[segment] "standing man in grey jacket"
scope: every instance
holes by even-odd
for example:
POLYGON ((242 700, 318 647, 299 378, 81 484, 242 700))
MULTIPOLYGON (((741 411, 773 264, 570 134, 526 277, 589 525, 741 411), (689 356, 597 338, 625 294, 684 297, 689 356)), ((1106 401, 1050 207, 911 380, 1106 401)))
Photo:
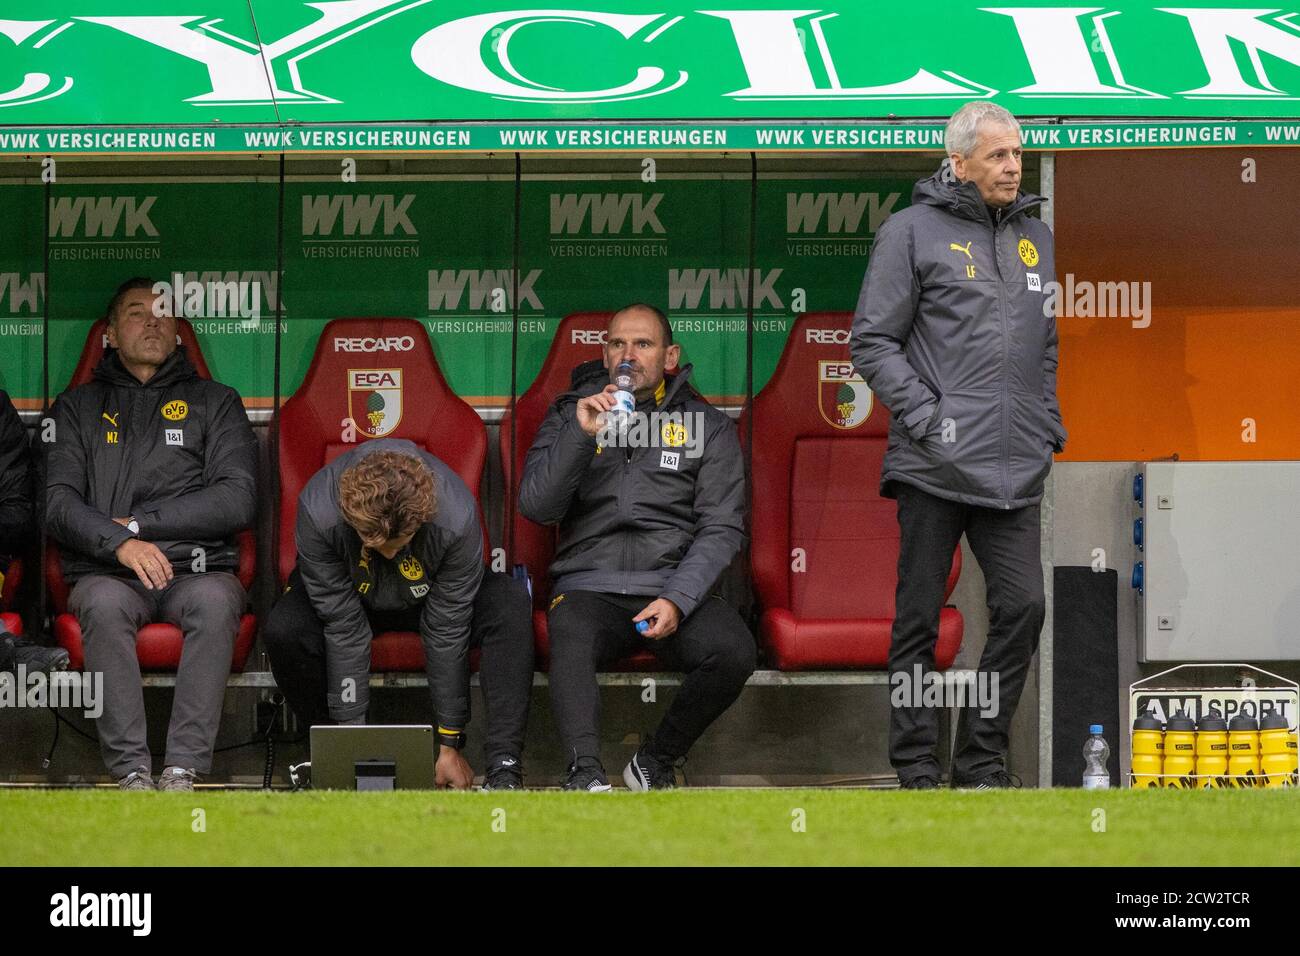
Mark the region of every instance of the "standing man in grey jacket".
POLYGON ((979 669, 997 678, 997 707, 990 717, 968 707, 961 714, 950 778, 953 785, 983 789, 1012 785, 1005 766, 1009 728, 1046 613, 1040 558, 1039 505, 1053 453, 1063 451, 1066 436, 1056 395, 1057 335, 1054 317, 1044 306, 1044 291, 1055 270, 1052 232, 1041 220, 1028 215, 1045 200, 1020 191, 1022 162, 1020 125, 1006 109, 984 101, 964 105, 946 125, 947 160, 936 174, 916 184, 911 207, 892 216, 878 232, 854 318, 850 349, 855 367, 892 412, 888 447, 882 469, 881 494, 897 499, 901 539, 895 614, 889 659, 891 682, 903 704, 891 709, 890 758, 903 788, 936 788, 942 774, 934 753, 938 734, 938 709, 906 704, 921 697, 906 687, 933 668, 939 615, 953 552, 964 532, 986 578, 990 628, 979 669))
POLYGON ((645 738, 624 772, 624 783, 633 790, 669 789, 675 785, 674 767, 703 732, 736 699, 755 666, 756 644, 737 611, 710 591, 744 542, 744 470, 735 425, 687 385, 691 367, 677 370, 680 352, 665 314, 655 307, 637 303, 615 313, 608 328, 603 361, 587 362, 573 370, 573 389, 556 400, 527 455, 519 495, 520 512, 535 522, 559 525, 559 540, 550 572, 554 584, 548 616, 551 704, 562 741, 571 758, 565 790, 609 791, 610 787, 600 761, 598 668, 645 648, 686 677, 654 734, 645 738), (621 365, 628 363, 636 411, 625 433, 608 427, 621 365))

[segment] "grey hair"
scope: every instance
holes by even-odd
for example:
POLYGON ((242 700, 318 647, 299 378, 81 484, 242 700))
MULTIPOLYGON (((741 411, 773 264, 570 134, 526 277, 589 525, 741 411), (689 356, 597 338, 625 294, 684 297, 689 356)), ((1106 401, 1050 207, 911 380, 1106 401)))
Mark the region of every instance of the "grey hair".
POLYGON ((957 154, 965 158, 972 156, 978 139, 979 128, 984 125, 992 125, 1014 129, 1019 134, 1020 124, 1013 114, 998 104, 984 100, 966 103, 949 119, 945 131, 945 148, 948 155, 957 154))

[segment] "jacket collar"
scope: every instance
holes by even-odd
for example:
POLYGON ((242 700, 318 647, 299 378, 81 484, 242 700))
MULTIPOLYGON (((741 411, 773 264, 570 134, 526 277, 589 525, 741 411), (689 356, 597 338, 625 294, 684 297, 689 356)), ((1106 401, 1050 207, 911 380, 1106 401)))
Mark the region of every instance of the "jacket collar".
MULTIPOLYGON (((977 186, 972 182, 962 182, 955 179, 949 168, 949 160, 945 159, 936 172, 925 179, 918 181, 913 191, 912 202, 940 207, 959 217, 995 226, 977 186)), ((1047 201, 1044 197, 1021 191, 1010 205, 1004 209, 997 225, 1008 222, 1012 218, 1047 201)))
POLYGON ((196 377, 197 373, 189 359, 184 345, 178 345, 147 382, 142 383, 124 367, 117 349, 106 347, 103 357, 94 370, 93 379, 117 386, 148 388, 163 387, 196 377))

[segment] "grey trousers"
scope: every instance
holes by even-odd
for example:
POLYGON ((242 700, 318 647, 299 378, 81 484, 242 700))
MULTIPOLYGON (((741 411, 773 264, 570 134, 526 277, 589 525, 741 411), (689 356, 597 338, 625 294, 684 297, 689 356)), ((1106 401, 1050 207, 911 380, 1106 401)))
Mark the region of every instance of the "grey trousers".
POLYGON ((202 773, 209 772, 240 618, 247 597, 235 575, 223 571, 177 575, 164 590, 148 590, 138 579, 94 574, 78 581, 70 594, 69 607, 82 628, 86 671, 103 673, 104 708, 96 724, 105 765, 117 780, 138 769, 152 774, 152 762, 147 742, 145 705, 136 644, 137 631, 146 624, 157 622, 175 624, 184 636, 167 739, 164 766, 176 766, 202 773))

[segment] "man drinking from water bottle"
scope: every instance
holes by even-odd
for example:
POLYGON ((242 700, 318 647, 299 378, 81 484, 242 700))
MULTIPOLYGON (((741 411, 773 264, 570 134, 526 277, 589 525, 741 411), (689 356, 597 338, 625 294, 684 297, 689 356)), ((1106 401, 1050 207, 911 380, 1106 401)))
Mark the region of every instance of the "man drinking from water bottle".
POLYGON ((676 785, 675 767, 703 732, 736 699, 755 666, 756 643, 737 611, 711 592, 722 572, 738 553, 744 540, 744 469, 735 427, 725 414, 709 405, 688 383, 691 365, 678 370, 680 352, 665 314, 651 305, 633 304, 614 314, 608 327, 603 359, 583 363, 573 371, 570 391, 560 396, 547 415, 527 456, 519 492, 520 512, 535 522, 559 525, 559 540, 550 572, 554 585, 548 613, 551 699, 556 722, 570 760, 565 790, 607 791, 611 788, 600 760, 598 669, 644 648, 668 667, 686 675, 655 733, 645 738, 624 771, 624 783, 633 790, 667 789, 676 785), (635 411, 615 429, 612 424, 622 377, 629 376, 635 411))

